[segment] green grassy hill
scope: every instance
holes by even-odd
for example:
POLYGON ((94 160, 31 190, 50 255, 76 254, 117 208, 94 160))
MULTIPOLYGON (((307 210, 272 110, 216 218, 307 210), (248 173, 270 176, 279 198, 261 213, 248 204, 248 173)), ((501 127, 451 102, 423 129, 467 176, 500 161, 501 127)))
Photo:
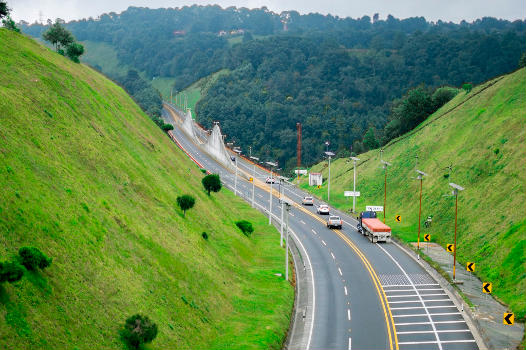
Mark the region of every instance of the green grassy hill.
POLYGON ((201 185, 202 174, 120 88, 90 68, 76 64, 21 35, 0 28, 0 260, 12 259, 19 247, 29 245, 38 247, 53 259, 52 265, 41 273, 28 273, 17 283, 0 285, 0 349, 90 349, 124 349, 118 333, 127 317, 138 312, 146 314, 159 324, 159 334, 149 349, 279 349, 288 327, 293 300, 293 287, 274 274, 283 270, 283 260, 276 230, 268 226, 264 217, 224 189, 208 198, 201 185), (183 217, 176 205, 176 196, 187 193, 196 197, 196 206, 183 217), (253 221, 255 231, 251 238, 245 237, 233 222, 240 219, 253 221), (208 232, 209 240, 202 239, 202 232, 208 232))
MULTIPOLYGON (((493 282, 493 293, 505 302, 524 320, 526 312, 526 299, 524 295, 526 288, 526 173, 524 169, 526 162, 526 70, 522 69, 514 73, 494 80, 475 88, 468 94, 462 92, 410 133, 390 143, 384 148, 383 159, 393 163, 388 170, 387 179, 388 185, 386 223, 392 227, 395 235, 406 241, 416 241, 418 228, 419 182, 416 178, 416 167, 430 175, 423 181, 422 210, 422 221, 429 215, 433 216, 432 228, 421 231, 432 235, 432 240, 443 245, 453 242, 455 205, 448 182, 453 182, 466 188, 459 195, 458 243, 457 256, 461 263, 476 262, 477 275, 485 281, 493 282), (395 223, 395 215, 402 215, 402 223, 395 223), (449 177, 447 167, 451 165, 453 169, 449 177)), ((365 205, 384 205, 384 172, 381 166, 379 149, 357 156, 362 159, 357 167, 357 189, 362 193, 357 202, 357 210, 365 210, 365 205)), ((344 190, 353 190, 353 164, 346 159, 339 159, 331 163, 331 205, 347 210, 352 208, 352 198, 346 199, 343 195, 344 190)), ((324 179, 328 176, 327 161, 313 167, 310 171, 323 171, 324 179)), ((322 189, 308 189, 323 199, 327 199, 327 182, 322 189)))

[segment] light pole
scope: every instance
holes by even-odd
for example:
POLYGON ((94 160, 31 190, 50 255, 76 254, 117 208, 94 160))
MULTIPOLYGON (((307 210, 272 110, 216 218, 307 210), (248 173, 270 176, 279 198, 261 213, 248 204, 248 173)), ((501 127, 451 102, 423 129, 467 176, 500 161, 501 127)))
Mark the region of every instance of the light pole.
POLYGON ((267 162, 265 163, 271 166, 271 178, 270 183, 269 202, 269 225, 271 225, 271 221, 272 215, 271 210, 272 212, 272 194, 274 178, 273 175, 272 168, 277 166, 277 163, 269 162, 267 162))
POLYGON ((257 163, 259 160, 259 158, 257 157, 250 156, 250 160, 251 159, 254 161, 253 168, 252 188, 252 207, 254 207, 254 203, 255 185, 256 165, 256 161, 257 163))
POLYGON ((457 239, 457 223, 458 203, 458 192, 464 190, 464 188, 458 185, 453 183, 449 183, 449 186, 453 187, 453 194, 455 197, 455 221, 454 242, 454 248, 453 275, 453 280, 455 280, 456 274, 456 253, 457 249, 456 245, 457 239))
MULTIPOLYGON (((330 186, 331 170, 330 172, 331 157, 335 155, 333 152, 326 151, 325 153, 328 157, 329 174, 328 179, 328 197, 327 202, 331 201, 330 200, 330 186)), ((328 144, 328 143, 329 142, 325 143, 328 144)), ((327 146, 328 148, 328 145, 327 146)))
POLYGON ((417 178, 419 181, 420 179, 420 186, 419 207, 418 226, 418 232, 417 247, 418 252, 419 250, 420 235, 421 225, 421 213, 422 193, 422 189, 423 177, 426 176, 427 176, 427 174, 419 170, 417 170, 415 171, 419 174, 417 178))
POLYGON ((284 205, 286 206, 286 213, 287 211, 286 220, 286 240, 285 238, 286 243, 285 256, 285 262, 286 272, 285 277, 288 282, 288 273, 289 269, 288 258, 288 248, 289 228, 289 214, 291 205, 288 201, 284 201, 284 205))
POLYGON ((280 196, 279 201, 281 205, 281 221, 280 234, 281 232, 280 239, 280 245, 282 248, 283 244, 283 240, 284 222, 283 223, 284 215, 284 206, 285 206, 284 202, 282 198, 281 190, 282 182, 284 181, 283 178, 280 177, 280 181, 279 186, 280 184, 279 190, 280 196))
MULTIPOLYGON (((386 183, 387 173, 387 167, 392 165, 392 164, 386 161, 382 160, 380 161, 382 162, 385 174, 384 183, 384 202, 383 215, 384 215, 383 219, 383 223, 385 224, 386 210, 386 199, 387 187, 386 183)), ((382 151, 383 153, 383 150, 382 151)))
POLYGON ((237 186, 238 168, 238 164, 237 159, 239 156, 241 152, 242 151, 238 148, 240 147, 235 147, 234 149, 234 153, 235 151, 237 155, 234 159, 235 165, 236 165, 235 172, 235 181, 234 192, 237 197, 237 186))
POLYGON ((354 173, 353 190, 354 194, 353 199, 353 213, 355 213, 356 194, 356 162, 360 160, 359 158, 355 157, 349 157, 353 160, 354 164, 354 173))

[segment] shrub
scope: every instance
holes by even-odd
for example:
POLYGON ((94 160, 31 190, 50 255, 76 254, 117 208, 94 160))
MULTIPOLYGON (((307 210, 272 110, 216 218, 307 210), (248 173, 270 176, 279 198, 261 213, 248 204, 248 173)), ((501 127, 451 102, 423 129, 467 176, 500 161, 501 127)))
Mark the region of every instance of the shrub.
POLYGON ((157 325, 146 316, 137 314, 128 318, 125 323, 124 328, 121 332, 122 339, 126 342, 128 346, 134 349, 140 348, 143 344, 152 342, 157 335, 158 331, 157 325))
POLYGON ((203 168, 201 168, 200 171, 204 174, 208 173, 207 172, 207 170, 203 168))
POLYGON ((252 224, 251 223, 251 222, 245 220, 241 220, 236 222, 237 227, 240 228, 244 235, 248 237, 253 233, 254 229, 252 224))
POLYGON ((186 210, 190 209, 194 206, 195 202, 195 198, 189 195, 185 194, 186 195, 178 196, 176 200, 178 205, 183 211, 183 215, 185 216, 186 210))
POLYGON ((222 188, 220 178, 218 174, 211 174, 206 176, 202 179, 202 183, 205 189, 208 193, 209 196, 211 191, 216 192, 217 192, 222 188))
POLYGON ((0 283, 7 282, 12 283, 20 280, 24 273, 24 269, 18 262, 14 261, 15 262, 0 262, 0 283))
POLYGON ((206 232, 202 232, 202 238, 206 240, 208 240, 209 237, 207 233, 206 232))
POLYGON ((173 125, 169 124, 163 124, 161 127, 162 130, 166 132, 174 129, 173 125))
POLYGON ((52 260, 53 259, 49 258, 37 248, 33 247, 23 247, 19 249, 20 263, 25 266, 29 270, 35 271, 38 268, 43 269, 47 267, 51 264, 52 260))
POLYGON ((466 93, 469 93, 472 89, 472 84, 468 83, 466 83, 462 85, 462 89, 465 90, 466 93))

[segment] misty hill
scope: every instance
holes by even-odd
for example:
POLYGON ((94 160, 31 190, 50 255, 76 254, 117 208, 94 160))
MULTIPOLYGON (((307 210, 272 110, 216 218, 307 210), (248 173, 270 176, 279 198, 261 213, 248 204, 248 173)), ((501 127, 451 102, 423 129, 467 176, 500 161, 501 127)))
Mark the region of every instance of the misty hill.
MULTIPOLYGON (((431 214, 433 223, 430 229, 422 228, 422 232, 430 233, 433 241, 443 246, 453 242, 455 205, 448 183, 452 182, 464 187, 458 198, 458 236, 457 257, 462 264, 476 262, 476 273, 482 280, 493 282, 493 294, 508 304, 521 320, 526 317, 526 301, 524 297, 526 286, 526 176, 524 169, 526 158, 526 120, 523 115, 526 108, 526 68, 503 76, 475 88, 469 93, 462 92, 411 132, 393 141, 384 147, 383 159, 393 163, 387 174, 387 209, 386 223, 392 227, 395 236, 409 242, 417 241, 420 182, 416 179, 418 169, 430 175, 423 180, 422 207, 422 222, 431 214), (395 215, 402 215, 402 223, 395 222, 395 215)), ((384 171, 380 163, 380 153, 378 149, 359 155, 356 189, 362 193, 357 199, 357 211, 364 211, 366 205, 384 205, 384 171)), ((331 162, 331 205, 346 210, 352 207, 352 200, 343 196, 344 190, 353 190, 353 164, 347 157, 331 162)), ((327 199, 327 183, 320 189, 309 188, 306 183, 302 185, 323 199, 327 199)), ((313 172, 322 171, 325 180, 328 175, 327 161, 312 167, 313 172)))
POLYGON ((208 197, 201 184, 203 174, 141 110, 123 90, 94 70, 72 62, 22 35, 0 29, 0 214, 0 261, 11 260, 21 246, 36 246, 53 259, 51 266, 41 272, 26 272, 22 280, 14 284, 0 283, 0 349, 89 349, 125 349, 118 336, 126 318, 136 313, 146 314, 159 325, 159 334, 151 347, 162 349, 279 349, 288 328, 294 289, 274 273, 282 272, 283 250, 279 248, 277 231, 269 226, 262 215, 225 189, 208 197), (176 197, 188 193, 196 198, 196 206, 184 215, 176 205, 176 197), (233 222, 247 218, 254 224, 255 232, 248 239, 233 222))

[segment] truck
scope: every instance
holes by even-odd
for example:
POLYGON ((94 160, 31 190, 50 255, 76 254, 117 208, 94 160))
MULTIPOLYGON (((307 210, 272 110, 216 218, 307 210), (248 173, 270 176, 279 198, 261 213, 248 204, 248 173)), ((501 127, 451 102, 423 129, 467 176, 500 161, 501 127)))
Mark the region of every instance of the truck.
POLYGON ((361 212, 359 217, 357 217, 358 223, 357 227, 359 232, 363 235, 367 236, 372 243, 383 242, 389 243, 391 240, 391 228, 380 221, 377 217, 376 212, 372 211, 365 211, 361 212))

